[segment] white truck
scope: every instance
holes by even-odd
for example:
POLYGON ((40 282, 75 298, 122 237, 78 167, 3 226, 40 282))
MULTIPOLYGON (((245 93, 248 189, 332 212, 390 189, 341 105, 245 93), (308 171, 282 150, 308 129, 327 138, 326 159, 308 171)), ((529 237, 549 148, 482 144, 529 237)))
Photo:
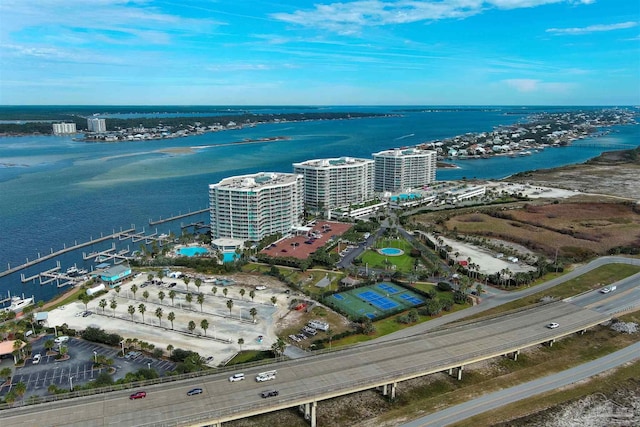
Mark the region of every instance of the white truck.
POLYGON ((276 375, 277 371, 275 370, 271 370, 273 371, 268 371, 260 373, 256 376, 256 381, 258 382, 262 382, 272 380, 276 378, 276 375))

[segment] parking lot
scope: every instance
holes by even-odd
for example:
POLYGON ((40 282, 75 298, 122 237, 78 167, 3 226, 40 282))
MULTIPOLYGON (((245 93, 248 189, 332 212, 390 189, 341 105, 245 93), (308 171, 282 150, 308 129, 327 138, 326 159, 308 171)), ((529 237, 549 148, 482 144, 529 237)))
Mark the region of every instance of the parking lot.
MULTIPOLYGON (((113 366, 116 370, 112 377, 115 381, 124 377, 127 373, 136 371, 142 368, 148 368, 156 370, 160 376, 176 367, 174 362, 151 358, 140 353, 128 358, 118 357, 118 349, 99 344, 72 338, 66 343, 71 359, 63 361, 56 361, 55 356, 47 356, 44 344, 48 339, 53 339, 54 335, 48 335, 40 338, 32 343, 32 354, 42 354, 40 363, 34 364, 30 357, 23 367, 15 368, 12 385, 22 382, 28 387, 25 396, 43 396, 48 394, 48 387, 54 385, 60 388, 68 389, 85 384, 95 379, 105 368, 99 369, 93 368, 94 359, 98 355, 113 359, 113 366)), ((3 359, 0 368, 6 366, 13 365, 13 359, 3 359)), ((5 386, 0 392, 3 395, 9 391, 9 387, 5 386)))

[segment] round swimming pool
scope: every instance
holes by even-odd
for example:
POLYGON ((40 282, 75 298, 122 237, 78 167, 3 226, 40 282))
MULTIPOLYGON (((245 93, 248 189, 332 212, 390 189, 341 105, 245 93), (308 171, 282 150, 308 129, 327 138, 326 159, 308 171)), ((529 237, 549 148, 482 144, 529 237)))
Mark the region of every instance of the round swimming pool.
POLYGON ((209 250, 206 248, 198 246, 192 246, 190 247, 186 247, 178 249, 178 254, 184 256, 191 257, 199 255, 208 254, 209 250))
POLYGON ((387 247, 388 248, 382 248, 378 250, 379 253, 383 255, 390 256, 399 256, 404 254, 404 251, 400 249, 387 247))

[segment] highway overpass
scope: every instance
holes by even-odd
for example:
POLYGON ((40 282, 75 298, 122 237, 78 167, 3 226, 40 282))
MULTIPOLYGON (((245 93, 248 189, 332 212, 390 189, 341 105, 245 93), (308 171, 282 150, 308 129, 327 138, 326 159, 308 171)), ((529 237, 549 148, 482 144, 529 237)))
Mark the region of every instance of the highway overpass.
POLYGON ((244 370, 248 380, 231 383, 227 380, 228 374, 220 374, 146 387, 147 398, 129 401, 131 390, 106 393, 10 409, 0 412, 3 427, 30 425, 47 426, 194 426, 217 425, 232 420, 292 407, 302 407, 311 425, 315 427, 315 408, 319 401, 368 389, 380 388, 383 394, 394 397, 398 382, 438 372, 446 371, 460 378, 466 365, 493 357, 507 355, 516 356, 521 349, 543 343, 552 344, 555 339, 571 334, 578 333, 609 319, 611 315, 580 307, 569 302, 556 302, 484 320, 478 320, 384 342, 359 346, 296 360, 269 365, 269 369, 278 369, 277 379, 264 383, 257 383, 252 378, 265 367, 244 370), (280 391, 277 397, 261 398, 260 391, 274 389, 280 391), (205 389, 203 394, 189 397, 185 393, 195 386, 205 389), (556 330, 545 327, 550 322, 556 322, 560 325, 556 330))

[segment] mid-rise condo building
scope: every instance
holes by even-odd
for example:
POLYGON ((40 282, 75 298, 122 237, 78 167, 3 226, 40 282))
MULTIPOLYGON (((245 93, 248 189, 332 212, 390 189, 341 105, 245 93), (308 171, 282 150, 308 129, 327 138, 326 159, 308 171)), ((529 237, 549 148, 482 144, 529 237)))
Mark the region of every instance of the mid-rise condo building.
POLYGON ((52 125, 53 129, 53 133, 57 135, 62 134, 71 134, 76 133, 76 123, 53 123, 52 125))
POLYGON ((377 192, 398 192, 422 187, 435 181, 436 175, 436 164, 437 156, 435 151, 412 148, 406 149, 395 149, 378 152, 373 155, 375 163, 375 171, 374 190, 377 192))
POLYGON ((374 168, 374 161, 370 159, 362 159, 347 157, 311 160, 293 164, 294 173, 304 175, 304 200, 306 209, 313 213, 321 213, 332 209, 343 208, 367 202, 374 198, 373 186, 374 168))
POLYGON ((304 211, 303 200, 304 184, 302 175, 281 173, 258 173, 227 178, 216 184, 209 185, 211 235, 212 239, 227 238, 255 241, 260 241, 263 237, 277 233, 286 234, 301 224, 304 211))
POLYGON ((91 118, 87 119, 87 125, 88 131, 93 132, 106 132, 106 123, 105 119, 103 119, 92 117, 94 118, 91 118))

